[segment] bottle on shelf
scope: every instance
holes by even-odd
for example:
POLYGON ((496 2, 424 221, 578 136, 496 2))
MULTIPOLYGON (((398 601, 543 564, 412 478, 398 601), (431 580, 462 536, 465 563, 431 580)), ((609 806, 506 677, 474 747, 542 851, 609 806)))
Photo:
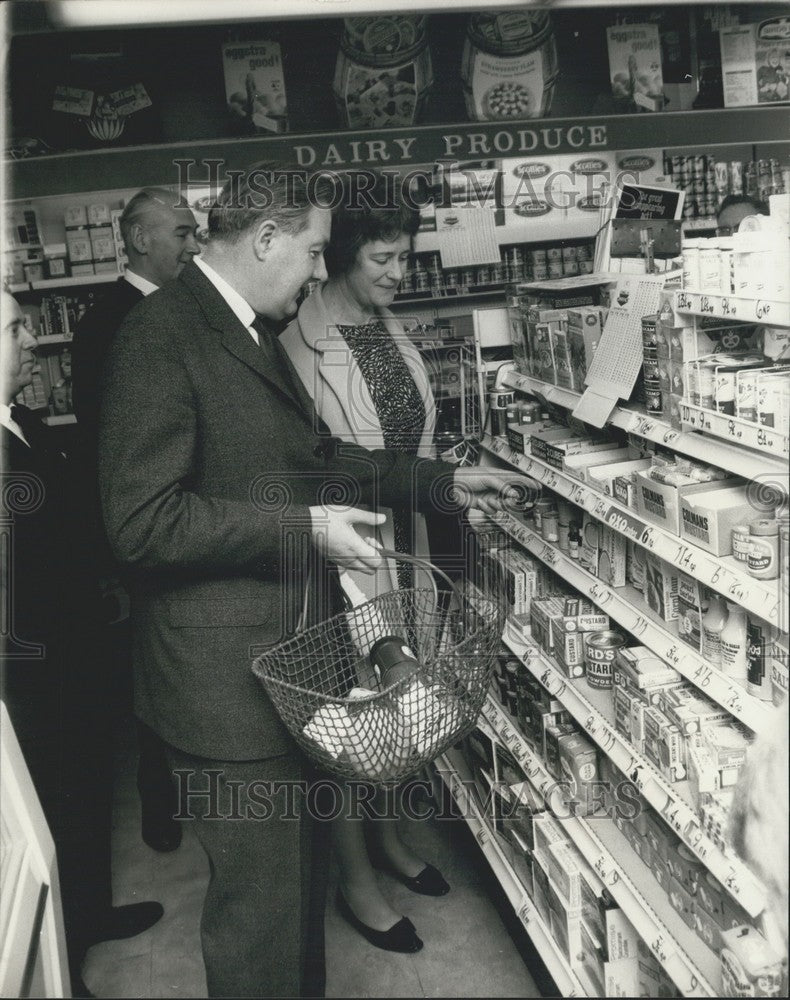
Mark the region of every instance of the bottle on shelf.
POLYGON ((721 634, 727 621, 727 612, 724 600, 717 596, 712 596, 710 602, 708 610, 701 619, 702 633, 702 655, 711 665, 719 668, 722 664, 722 645, 721 634))
POLYGON ((746 610, 733 602, 727 602, 728 618, 720 634, 721 646, 721 669, 729 677, 745 685, 747 681, 748 660, 747 655, 747 633, 746 610))

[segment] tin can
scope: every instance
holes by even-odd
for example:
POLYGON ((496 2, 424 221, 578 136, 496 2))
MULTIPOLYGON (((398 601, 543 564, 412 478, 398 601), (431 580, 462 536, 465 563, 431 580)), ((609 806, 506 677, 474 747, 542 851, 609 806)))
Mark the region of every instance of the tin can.
POLYGON ((549 278, 558 278, 564 275, 563 265, 561 260, 557 261, 550 261, 547 269, 549 278))
POLYGON ((692 383, 694 391, 693 401, 695 405, 707 409, 712 409, 714 404, 715 382, 714 369, 712 365, 698 362, 694 367, 695 373, 694 378, 692 383))
POLYGON ((657 354, 657 349, 653 349, 647 348, 651 355, 655 352, 655 356, 649 356, 646 351, 643 363, 643 372, 646 382, 659 382, 659 360, 657 354))
POLYGON ((695 172, 705 172, 707 165, 706 155, 702 154, 697 154, 692 157, 692 167, 695 172))
POLYGON ((582 260, 578 262, 579 264, 579 270, 581 274, 590 274, 593 272, 594 262, 591 260, 582 260))
POLYGON ((591 263, 589 262, 580 262, 574 259, 567 261, 563 260, 562 266, 564 276, 573 276, 578 275, 581 271, 581 263, 591 263))
POLYGON ((715 190, 723 197, 728 191, 730 181, 729 172, 729 167, 727 161, 715 161, 713 167, 715 190))
POLYGON ((557 512, 556 504, 554 500, 543 498, 537 500, 533 507, 533 515, 536 531, 542 535, 543 533, 543 519, 545 515, 557 512))
POLYGON ((541 281, 548 278, 548 265, 539 265, 535 264, 532 269, 532 276, 534 281, 541 281))
POLYGON ((757 375, 752 372, 743 371, 738 373, 736 384, 736 413, 739 418, 755 423, 757 422, 757 375))
POLYGON ((645 404, 646 412, 651 415, 660 416, 664 416, 664 394, 658 380, 652 380, 644 379, 645 404))
POLYGON ((717 411, 729 415, 735 415, 736 372, 732 369, 719 368, 715 373, 715 407, 717 411))
POLYGON ((740 524, 732 527, 731 532, 733 557, 737 560, 744 563, 748 563, 749 555, 751 548, 751 541, 749 525, 740 524))
POLYGON ((568 246, 562 248, 561 254, 563 262, 574 261, 578 260, 577 253, 577 246, 568 246))
POLYGON ((586 679, 589 686, 598 689, 611 689, 613 682, 613 666, 617 651, 625 645, 625 639, 620 633, 613 631, 603 631, 586 634, 584 638, 586 679))
POLYGON ((561 261, 563 256, 562 247, 556 246, 554 247, 549 247, 546 251, 546 258, 549 264, 554 261, 561 261))
POLYGON ((652 347, 657 346, 658 340, 657 334, 658 314, 649 314, 642 317, 641 324, 643 345, 647 347, 652 347))
POLYGON ((515 394, 513 390, 492 389, 489 394, 489 406, 491 414, 492 433, 496 436, 504 436, 507 432, 507 409, 515 402, 515 394))
POLYGON ((775 579, 779 576, 780 563, 779 552, 779 526, 777 521, 765 518, 751 523, 750 528, 750 549, 748 557, 748 572, 755 578, 768 580, 775 579))
POLYGON ((544 265, 547 263, 547 251, 542 248, 529 251, 529 259, 533 265, 537 264, 544 265))
POLYGON ((743 163, 739 161, 730 161, 729 166, 729 177, 730 193, 735 194, 741 194, 743 190, 743 163))

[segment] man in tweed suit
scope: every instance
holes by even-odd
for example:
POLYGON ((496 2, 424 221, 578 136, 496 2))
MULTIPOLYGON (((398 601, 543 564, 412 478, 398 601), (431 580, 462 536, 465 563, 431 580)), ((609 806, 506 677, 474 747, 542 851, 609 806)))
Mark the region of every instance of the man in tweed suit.
POLYGON ((330 211, 310 204, 308 193, 321 191, 297 172, 259 163, 224 188, 209 216, 209 244, 203 255, 186 266, 177 280, 149 296, 130 313, 115 339, 106 369, 100 431, 100 479, 107 536, 132 580, 136 712, 166 741, 170 762, 191 794, 181 808, 196 815, 195 830, 212 863, 201 929, 210 996, 323 996, 324 866, 317 831, 304 806, 273 799, 273 814, 261 806, 262 788, 271 791, 304 779, 306 765, 251 671, 252 650, 278 643, 291 601, 299 602, 304 586, 304 542, 334 566, 373 570, 379 563, 378 553, 353 527, 380 523, 381 516, 356 506, 416 504, 425 510, 448 480, 477 506, 490 510, 499 504, 504 478, 391 453, 344 445, 341 456, 328 440, 270 325, 295 314, 297 297, 306 280, 326 278, 322 254, 330 233, 330 211), (345 488, 347 505, 328 505, 326 486, 345 488))

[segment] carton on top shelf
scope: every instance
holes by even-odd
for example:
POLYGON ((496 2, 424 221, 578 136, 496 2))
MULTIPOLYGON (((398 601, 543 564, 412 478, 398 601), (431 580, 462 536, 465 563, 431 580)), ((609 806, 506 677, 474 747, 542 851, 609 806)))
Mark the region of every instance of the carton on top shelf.
POLYGON ((715 484, 720 488, 707 490, 700 494, 681 497, 680 508, 680 536, 717 556, 728 555, 732 553, 732 527, 755 519, 755 507, 749 499, 747 488, 743 486, 734 487, 715 484))

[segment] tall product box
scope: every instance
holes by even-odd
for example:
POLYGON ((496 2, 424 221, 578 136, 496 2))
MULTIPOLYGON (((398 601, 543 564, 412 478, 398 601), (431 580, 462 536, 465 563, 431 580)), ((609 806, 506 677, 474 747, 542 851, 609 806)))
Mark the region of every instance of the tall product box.
POLYGON ((242 126, 255 131, 282 133, 287 131, 286 93, 280 47, 276 41, 261 39, 226 43, 222 48, 222 54, 227 105, 232 118, 242 126))
POLYGON ((707 490, 700 494, 683 496, 681 500, 681 537, 717 556, 728 555, 732 553, 732 527, 755 519, 754 503, 749 498, 749 490, 745 487, 725 487, 707 490))
POLYGON ((596 306, 589 306, 576 309, 568 309, 567 337, 573 383, 573 387, 582 392, 585 383, 585 379, 602 334, 604 321, 604 310, 596 306))
POLYGON ((721 488, 723 482, 692 484, 678 486, 659 482, 645 472, 635 472, 636 511, 647 520, 677 535, 681 534, 681 501, 683 497, 721 488))

